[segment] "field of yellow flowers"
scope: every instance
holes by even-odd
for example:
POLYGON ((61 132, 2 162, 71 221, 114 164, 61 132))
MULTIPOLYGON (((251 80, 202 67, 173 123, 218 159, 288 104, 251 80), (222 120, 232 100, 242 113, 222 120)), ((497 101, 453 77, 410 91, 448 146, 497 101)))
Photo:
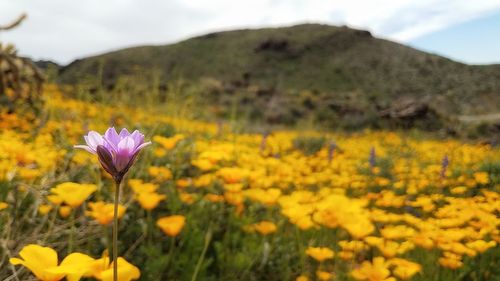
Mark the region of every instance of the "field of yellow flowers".
POLYGON ((90 129, 102 133, 109 127, 140 129, 152 143, 142 151, 124 180, 119 209, 118 277, 120 281, 139 280, 434 280, 498 280, 500 273, 500 194, 500 150, 490 146, 390 132, 331 133, 296 131, 275 131, 268 134, 233 132, 228 124, 219 124, 175 118, 157 109, 146 109, 90 103, 64 97, 57 89, 49 87, 43 117, 0 113, 0 280, 113 280, 110 257, 114 186, 111 178, 102 168, 96 156, 73 146, 84 143, 83 137, 90 129))

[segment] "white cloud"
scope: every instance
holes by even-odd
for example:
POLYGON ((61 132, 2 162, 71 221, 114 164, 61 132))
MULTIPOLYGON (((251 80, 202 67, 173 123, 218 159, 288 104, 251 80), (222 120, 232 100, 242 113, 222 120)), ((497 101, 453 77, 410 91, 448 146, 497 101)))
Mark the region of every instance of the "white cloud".
POLYGON ((76 58, 133 45, 171 43, 191 36, 213 31, 247 27, 278 26, 304 22, 317 22, 335 24, 344 24, 372 31, 375 35, 403 42, 491 12, 500 9, 500 1, 488 0, 365 0, 329 0, 192 0, 188 1, 180 0, 92 0, 80 1, 58 0, 12 0, 0 2, 0 22, 7 22, 21 12, 27 12, 30 18, 18 29, 0 34, 0 41, 14 42, 23 54, 39 58, 54 59, 64 64, 76 58))

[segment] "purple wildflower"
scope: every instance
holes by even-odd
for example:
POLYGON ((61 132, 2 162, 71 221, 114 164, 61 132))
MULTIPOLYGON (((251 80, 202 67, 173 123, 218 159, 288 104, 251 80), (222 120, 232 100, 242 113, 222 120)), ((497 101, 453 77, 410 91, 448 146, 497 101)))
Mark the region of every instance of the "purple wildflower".
POLYGON ((443 178, 445 178, 446 174, 449 164, 449 159, 447 153, 443 158, 442 160, 441 167, 440 177, 443 178))
POLYGON ((118 182, 120 182, 134 162, 136 157, 142 148, 152 143, 150 142, 144 142, 144 135, 137 130, 131 133, 125 128, 118 134, 114 127, 110 127, 103 136, 94 131, 90 131, 87 136, 84 136, 87 145, 76 145, 75 148, 80 148, 97 155, 102 167, 118 182))
POLYGON ((333 159, 335 150, 337 146, 335 142, 331 142, 328 147, 328 161, 330 164, 333 159))
POLYGON ((376 165, 376 152, 375 147, 372 147, 370 151, 369 158, 369 163, 371 168, 373 169, 376 165))

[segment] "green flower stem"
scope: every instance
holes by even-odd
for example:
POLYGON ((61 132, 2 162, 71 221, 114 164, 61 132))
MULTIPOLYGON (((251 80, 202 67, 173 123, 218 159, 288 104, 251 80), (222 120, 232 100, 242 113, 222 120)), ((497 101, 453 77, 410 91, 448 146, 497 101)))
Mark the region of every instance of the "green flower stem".
POLYGON ((152 236, 153 228, 153 224, 152 215, 150 210, 148 210, 146 211, 147 225, 147 240, 148 246, 151 246, 153 241, 153 234, 152 236))
POLYGON ((167 258, 165 263, 164 268, 162 271, 162 272, 169 267, 174 251, 175 247, 175 237, 170 237, 170 245, 167 258))
POLYGON ((108 254, 109 255, 112 251, 112 245, 109 233, 109 225, 102 225, 104 238, 105 240, 105 246, 107 250, 108 254))
POLYGON ((117 243, 118 239, 118 210, 119 198, 120 192, 121 180, 117 180, 119 181, 115 181, 115 191, 114 206, 113 227, 113 237, 112 241, 113 255, 113 281, 117 281, 118 279, 118 273, 117 275, 118 269, 117 261, 118 255, 117 243))
POLYGON ((43 244, 47 241, 52 232, 55 222, 59 210, 59 206, 56 206, 52 212, 52 216, 49 222, 47 231, 46 232, 42 241, 43 241, 43 244))
POLYGON ((212 238, 212 232, 211 225, 210 225, 205 236, 205 240, 204 247, 200 256, 197 263, 195 270, 191 279, 191 281, 195 281, 196 279, 204 259, 207 250, 212 238))
POLYGON ((68 256, 73 250, 74 239, 75 227, 75 210, 71 208, 70 223, 69 241, 68 244, 68 256))

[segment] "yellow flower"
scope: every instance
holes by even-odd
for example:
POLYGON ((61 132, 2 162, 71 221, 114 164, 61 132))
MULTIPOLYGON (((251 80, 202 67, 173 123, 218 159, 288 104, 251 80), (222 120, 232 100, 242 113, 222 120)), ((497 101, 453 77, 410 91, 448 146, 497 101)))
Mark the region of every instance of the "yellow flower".
POLYGON ((48 201, 49 201, 55 205, 59 205, 63 203, 63 199, 60 196, 56 195, 49 195, 46 197, 48 201))
POLYGON ((331 259, 334 257, 334 253, 330 248, 326 247, 308 247, 306 250, 306 254, 319 262, 323 262, 324 260, 331 259))
POLYGON ((153 150, 154 155, 159 158, 160 158, 166 155, 167 154, 167 150, 166 150, 162 148, 157 148, 153 150))
POLYGON ((141 192, 136 195, 136 198, 139 202, 142 208, 149 211, 154 209, 155 208, 156 208, 160 201, 164 200, 168 197, 166 195, 155 193, 156 192, 151 193, 145 192, 141 192))
POLYGON ((388 264, 396 266, 393 271, 393 274, 399 278, 405 280, 407 280, 413 277, 414 275, 422 270, 422 266, 421 265, 417 263, 411 262, 407 260, 399 258, 393 258, 388 261, 388 264))
POLYGON ((182 202, 189 205, 193 203, 194 203, 195 199, 194 193, 180 192, 179 193, 179 197, 182 202))
POLYGON ((196 159, 191 161, 191 164, 196 167, 203 171, 208 171, 213 169, 215 165, 213 162, 207 159, 203 159, 196 159))
MULTIPOLYGON (((72 254, 65 258, 59 267, 49 270, 53 272, 63 272, 68 275, 67 277, 68 281, 78 281, 82 277, 93 277, 102 281, 113 281, 113 262, 111 263, 106 251, 105 251, 101 259, 93 259, 82 254, 72 254)), ((118 281, 128 281, 140 278, 140 270, 136 267, 128 262, 123 257, 118 257, 118 269, 117 273, 118 281)))
POLYGON ((243 188, 243 184, 241 183, 234 183, 232 184, 225 184, 224 187, 225 191, 230 192, 240 192, 243 188))
POLYGON ((489 249, 490 248, 495 247, 497 243, 495 241, 491 241, 487 242, 483 240, 475 240, 477 241, 470 242, 466 244, 467 247, 471 249, 480 253, 482 253, 489 249))
POLYGON ((40 205, 38 210, 41 215, 45 215, 51 211, 52 210, 52 206, 47 204, 42 204, 40 205))
POLYGON ((176 186, 180 188, 185 188, 190 186, 192 182, 193 181, 189 178, 183 178, 185 179, 180 179, 176 181, 176 186))
POLYGON ((338 252, 337 256, 344 260, 350 260, 354 258, 354 253, 350 251, 344 250, 338 252))
POLYGON ((59 214, 62 218, 66 218, 71 214, 72 210, 72 208, 68 206, 61 206, 59 209, 59 214))
POLYGON ((439 264, 444 267, 452 269, 456 269, 461 267, 463 266, 462 257, 462 256, 449 252, 443 252, 443 256, 438 259, 439 264))
MULTIPOLYGON (((140 278, 140 270, 136 267, 128 262, 124 258, 118 257, 118 269, 117 273, 118 281, 126 281, 135 280, 140 278)), ((102 281, 113 281, 113 263, 111 263, 108 268, 102 271, 94 273, 94 277, 102 281)))
POLYGON ((172 173, 168 168, 164 167, 162 167, 152 166, 148 168, 148 171, 151 176, 155 178, 155 180, 159 182, 166 181, 172 179, 172 173))
POLYGON ((224 200, 224 196, 215 194, 207 194, 204 196, 204 200, 205 199, 211 202, 215 203, 219 202, 223 202, 224 200))
POLYGON ((349 251, 358 252, 365 250, 368 250, 369 248, 363 241, 359 241, 353 240, 355 241, 348 241, 344 240, 338 242, 339 246, 345 251, 349 251))
POLYGON ((186 218, 184 216, 180 215, 172 215, 174 216, 163 217, 158 220, 157 221, 157 226, 167 235, 173 237, 177 236, 183 228, 184 227, 186 218))
POLYGON ((0 200, 0 211, 6 209, 8 206, 8 204, 4 202, 1 202, 0 200))
POLYGON ((33 244, 29 244, 22 249, 19 254, 21 258, 12 258, 9 260, 11 264, 16 265, 22 265, 29 269, 39 280, 46 281, 57 281, 63 279, 65 276, 65 274, 59 273, 52 273, 47 270, 50 268, 57 267, 58 263, 58 259, 57 252, 52 249, 48 247, 44 247, 37 245, 33 244))
POLYGON ((467 191, 467 187, 465 186, 458 186, 453 188, 449 191, 453 194, 462 194, 466 192, 467 191))
POLYGON ((128 182, 129 185, 136 194, 144 192, 150 193, 155 192, 160 187, 156 184, 152 183, 144 183, 142 180, 138 179, 130 179, 128 182))
POLYGON ((51 192, 61 198, 63 202, 64 202, 71 207, 76 208, 80 206, 92 193, 96 191, 97 186, 93 184, 81 184, 70 182, 66 182, 61 184, 60 184, 55 187, 51 189, 51 192))
POLYGON ((95 261, 94 259, 84 254, 78 253, 73 253, 69 255, 62 261, 60 266, 48 268, 47 271, 53 274, 61 274, 66 275, 67 281, 79 281, 83 276, 87 277, 91 276, 90 274, 92 265, 95 261))
POLYGON ((474 176, 474 180, 479 184, 483 184, 482 185, 490 183, 489 182, 489 177, 488 173, 484 172, 477 172, 472 176, 474 176))
POLYGON ((244 198, 242 193, 238 192, 225 192, 224 194, 224 198, 229 204, 237 206, 242 205, 243 203, 244 198))
POLYGON ((11 258, 10 263, 14 265, 18 265, 20 264, 26 267, 39 279, 43 281, 56 281, 60 280, 66 276, 68 281, 78 281, 83 276, 89 276, 90 267, 95 260, 87 255, 79 253, 73 253, 67 256, 58 267, 58 261, 57 252, 48 247, 43 247, 35 244, 31 244, 24 247, 19 254, 23 259, 11 258))
MULTIPOLYGON (((86 215, 91 217, 95 219, 99 224, 103 225, 107 225, 113 221, 114 211, 114 203, 106 203, 102 201, 97 202, 89 202, 89 206, 91 210, 86 212, 86 215)), ((125 214, 126 209, 123 205, 118 205, 118 218, 120 218, 125 214)))
POLYGON ((154 136, 152 140, 158 143, 164 147, 165 149, 170 150, 174 148, 177 144, 177 143, 185 138, 184 135, 180 134, 176 134, 176 135, 169 138, 161 136, 154 136))
POLYGON ((385 257, 391 258, 399 254, 402 254, 414 248, 414 244, 413 243, 409 241, 405 241, 401 243, 389 240, 385 240, 382 244, 375 245, 382 253, 385 257))
POLYGON ((276 232, 277 228, 275 224, 273 222, 267 221, 262 221, 260 222, 253 225, 253 226, 256 231, 263 235, 268 235, 273 233, 276 232))
POLYGON ((309 281, 309 278, 308 277, 304 275, 301 275, 297 277, 295 281, 309 281))
POLYGON ((318 278, 318 279, 323 281, 327 280, 331 280, 333 276, 333 274, 329 272, 318 270, 317 272, 316 270, 316 275, 318 278))
POLYGON ((386 226, 380 230, 382 236, 387 239, 399 239, 404 238, 411 237, 415 234, 415 230, 413 228, 403 225, 399 225, 395 226, 386 226))
POLYGON ((364 261, 361 265, 361 267, 351 271, 351 276, 357 280, 380 281, 396 281, 395 277, 390 277, 391 274, 388 268, 388 266, 383 257, 375 257, 372 263, 368 261, 364 261))

